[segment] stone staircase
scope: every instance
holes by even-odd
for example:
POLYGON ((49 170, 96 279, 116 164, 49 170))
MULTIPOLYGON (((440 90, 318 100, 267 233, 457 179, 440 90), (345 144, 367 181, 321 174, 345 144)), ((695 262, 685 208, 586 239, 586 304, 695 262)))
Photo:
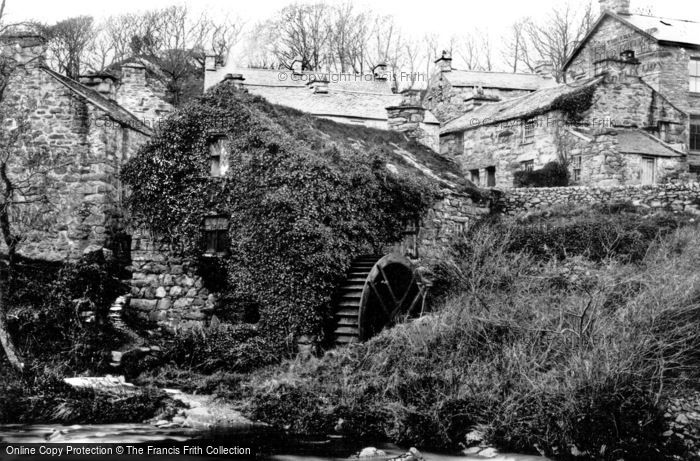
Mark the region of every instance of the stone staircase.
POLYGON ((127 295, 117 297, 112 305, 109 312, 108 317, 114 328, 122 334, 128 339, 120 349, 111 352, 111 359, 110 366, 116 371, 121 370, 123 357, 127 354, 136 354, 140 356, 153 353, 160 353, 160 347, 147 345, 146 339, 139 335, 126 325, 122 316, 123 309, 128 305, 129 299, 127 295))

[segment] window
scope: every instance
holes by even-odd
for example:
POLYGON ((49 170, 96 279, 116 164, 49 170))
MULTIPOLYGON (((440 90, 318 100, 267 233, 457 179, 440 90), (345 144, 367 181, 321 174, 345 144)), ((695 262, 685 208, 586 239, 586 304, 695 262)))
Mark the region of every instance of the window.
POLYGON ((689 59, 689 92, 700 93, 700 57, 694 57, 689 59))
POLYGON ((641 162, 641 183, 644 185, 655 184, 656 178, 655 169, 656 171, 656 165, 655 158, 651 157, 642 157, 641 162))
POLYGON ((224 176, 228 170, 229 166, 227 139, 225 136, 218 136, 211 140, 209 145, 210 159, 210 173, 212 177, 220 177, 224 176))
POLYGON ((522 170, 525 171, 533 171, 534 167, 534 160, 528 160, 520 162, 522 170))
POLYGON ((204 229, 206 248, 205 254, 213 256, 216 255, 225 255, 229 249, 229 243, 228 232, 229 222, 227 217, 223 216, 214 216, 205 218, 204 223, 204 229))
POLYGON ((473 183, 477 185, 481 184, 480 183, 480 179, 479 170, 477 169, 472 169, 474 170, 470 170, 470 178, 473 183))
POLYGON ((513 134, 513 132, 508 130, 501 132, 498 134, 497 141, 499 144, 504 144, 510 142, 513 134))
POLYGON ((700 114, 695 116, 691 116, 690 125, 690 132, 689 147, 691 151, 700 151, 700 114))
POLYGON ((486 168, 487 178, 487 187, 495 187, 496 183, 496 175, 495 177, 496 170, 495 166, 491 166, 491 167, 486 168))
POLYGON ((526 120, 523 126, 523 142, 527 142, 531 141, 535 134, 535 129, 536 123, 535 119, 526 120))
POLYGON ((580 181, 581 177, 582 163, 582 159, 581 155, 577 155, 572 157, 573 177, 573 181, 576 182, 580 181))

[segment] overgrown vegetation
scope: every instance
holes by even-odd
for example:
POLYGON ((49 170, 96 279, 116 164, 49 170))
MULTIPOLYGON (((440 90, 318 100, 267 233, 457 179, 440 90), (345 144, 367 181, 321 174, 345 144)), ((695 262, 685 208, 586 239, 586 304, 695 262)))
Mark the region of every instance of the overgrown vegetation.
MULTIPOLYGON (((222 297, 230 307, 255 305, 260 315, 260 334, 278 349, 299 334, 319 335, 324 320, 329 314, 330 297, 355 255, 378 252, 384 245, 401 239, 405 224, 419 218, 433 200, 435 189, 420 173, 401 164, 401 158, 393 154, 393 149, 409 147, 400 135, 353 127, 352 133, 332 122, 322 122, 294 110, 275 106, 225 84, 215 88, 199 101, 190 105, 165 121, 160 131, 123 170, 123 178, 133 191, 128 204, 137 219, 186 255, 197 259, 203 252, 204 219, 209 215, 225 216, 229 225, 230 254, 220 260, 228 275, 221 289, 222 297), (225 134, 230 168, 222 177, 212 177, 209 147, 212 139, 225 134), (400 174, 393 174, 386 167, 387 160, 400 166, 400 174)), ((422 155, 431 155, 426 148, 411 148, 422 155)))
POLYGON ((559 161, 551 161, 544 165, 541 169, 531 170, 518 170, 513 173, 513 183, 514 187, 564 187, 569 185, 569 173, 565 164, 559 161))
POLYGON ((141 421, 166 410, 172 403, 163 392, 148 389, 124 395, 112 395, 74 389, 62 381, 64 377, 100 375, 111 371, 108 366, 111 350, 117 349, 125 341, 106 319, 109 307, 116 297, 124 292, 120 283, 113 275, 113 268, 102 259, 93 255, 79 262, 64 264, 27 260, 20 261, 8 282, 6 305, 12 306, 7 315, 10 331, 25 362, 23 373, 14 372, 6 358, 0 359, 0 423, 35 423, 39 422, 78 423, 107 423, 141 421), (93 313, 94 321, 85 323, 87 313, 93 313))
POLYGON ((386 331, 367 343, 327 353, 323 358, 260 372, 244 384, 251 416, 304 432, 332 433, 336 431, 356 437, 377 438, 424 447, 455 448, 467 445, 466 433, 478 428, 492 444, 516 452, 539 452, 557 459, 574 459, 574 452, 587 459, 665 459, 678 449, 662 443, 664 398, 697 381, 700 316, 697 264, 700 259, 700 240, 693 220, 679 215, 630 212, 628 206, 594 209, 587 207, 533 213, 522 219, 504 219, 475 226, 444 254, 437 269, 442 305, 434 314, 386 331), (587 236, 570 234, 579 224, 587 236))

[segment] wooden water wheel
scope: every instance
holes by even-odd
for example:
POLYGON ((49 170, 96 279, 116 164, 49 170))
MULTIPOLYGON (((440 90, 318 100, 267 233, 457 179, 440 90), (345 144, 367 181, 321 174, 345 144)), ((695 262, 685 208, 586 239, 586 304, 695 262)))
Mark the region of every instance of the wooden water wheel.
POLYGON ((423 309, 426 287, 407 258, 398 254, 372 255, 359 257, 353 261, 344 283, 339 287, 335 304, 335 328, 334 335, 336 344, 341 345, 369 339, 384 328, 392 325, 403 318, 420 313, 423 309))

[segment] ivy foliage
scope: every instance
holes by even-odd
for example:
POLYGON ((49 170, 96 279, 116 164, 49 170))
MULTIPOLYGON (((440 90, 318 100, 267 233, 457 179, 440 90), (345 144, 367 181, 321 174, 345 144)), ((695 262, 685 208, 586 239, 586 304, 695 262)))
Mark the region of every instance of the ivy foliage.
POLYGON ((228 274, 224 298, 233 310, 237 303, 256 303, 260 311, 262 331, 280 340, 297 334, 319 334, 323 319, 329 316, 329 303, 333 292, 356 255, 377 252, 386 245, 401 239, 405 223, 420 218, 435 198, 436 187, 419 172, 401 164, 392 151, 392 144, 407 142, 398 134, 374 130, 322 121, 294 110, 276 106, 224 83, 168 117, 158 132, 123 169, 122 177, 131 190, 127 204, 136 219, 172 244, 177 250, 192 257, 199 257, 203 250, 203 219, 213 214, 226 216, 229 220, 230 254, 220 261, 228 274), (214 135, 226 135, 230 166, 224 177, 211 177, 209 145, 214 135), (400 166, 398 175, 391 172, 385 166, 388 161, 400 166))

